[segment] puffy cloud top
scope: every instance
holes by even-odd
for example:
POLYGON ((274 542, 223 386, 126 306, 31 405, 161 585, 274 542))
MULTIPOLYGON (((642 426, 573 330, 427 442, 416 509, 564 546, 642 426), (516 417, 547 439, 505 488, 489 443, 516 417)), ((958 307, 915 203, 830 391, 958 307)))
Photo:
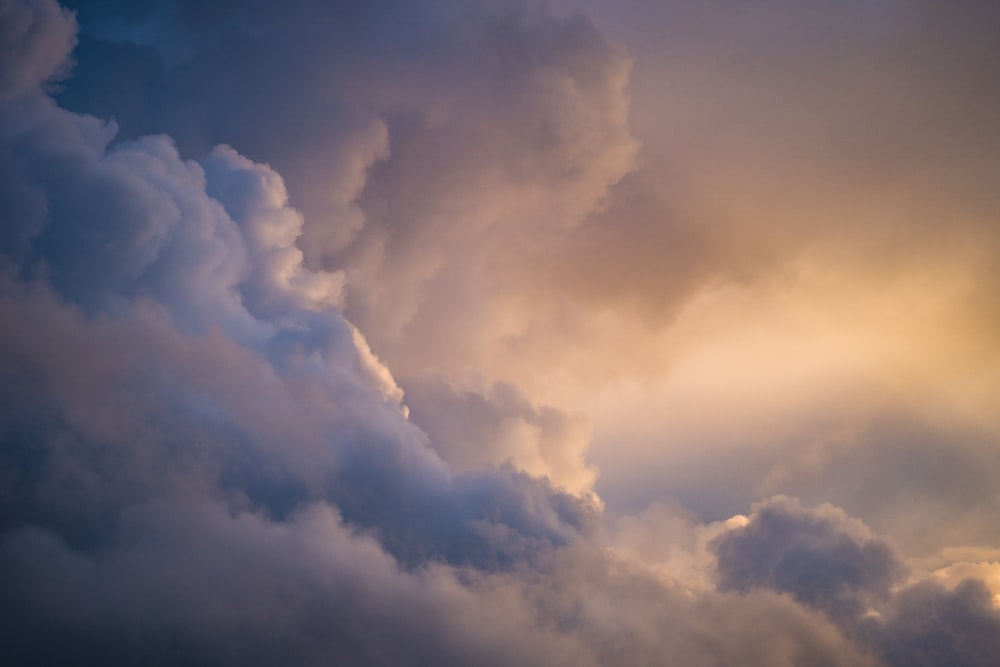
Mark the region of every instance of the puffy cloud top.
POLYGON ((873 536, 866 526, 855 520, 850 520, 842 510, 830 506, 808 511, 792 498, 779 497, 755 506, 749 522, 744 526, 725 533, 715 540, 712 547, 718 559, 719 585, 722 590, 746 591, 757 587, 786 592, 802 603, 822 609, 837 617, 852 617, 863 613, 875 603, 886 598, 892 586, 900 580, 903 573, 902 565, 895 553, 884 541, 873 536))

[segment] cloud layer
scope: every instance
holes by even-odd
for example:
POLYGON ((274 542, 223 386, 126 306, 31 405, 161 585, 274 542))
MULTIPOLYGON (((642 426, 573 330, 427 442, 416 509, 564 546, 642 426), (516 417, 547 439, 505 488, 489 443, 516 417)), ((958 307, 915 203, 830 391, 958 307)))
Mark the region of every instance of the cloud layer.
MULTIPOLYGON (((19 664, 337 664, 716 665, 992 665, 1000 658, 1000 616, 987 583, 995 565, 988 517, 996 475, 993 422, 984 416, 993 377, 921 421, 910 408, 928 403, 920 392, 870 389, 847 401, 881 342, 855 346, 857 328, 831 331, 824 316, 758 287, 738 260, 669 197, 659 152, 644 161, 629 118, 631 57, 589 17, 528 3, 215 4, 172 2, 82 4, 76 15, 53 0, 1 0, 0 5, 0 506, 0 608, 5 652, 19 664), (777 316, 830 337, 809 339, 789 366, 741 354, 759 348, 754 327, 740 328, 747 346, 718 346, 718 334, 763 302, 777 316), (924 514, 900 514, 915 496, 938 523, 967 509, 968 523, 918 541, 924 514), (641 450, 645 437, 691 441, 662 467, 663 449, 641 450), (588 455, 609 475, 610 510, 592 493, 598 473, 588 455), (753 498, 792 488, 804 501, 776 495, 723 522, 753 498), (653 269, 660 246, 678 248, 665 274, 653 269), (753 373, 790 367, 763 388, 753 373), (596 421, 596 451, 588 452, 591 425, 571 397, 596 421), (771 416, 787 430, 742 427, 771 416), (776 408, 796 394, 794 420, 776 408), (725 414, 707 396, 733 401, 725 414), (606 428, 646 414, 610 436, 606 428), (677 224, 658 223, 671 204, 677 224), (844 399, 832 413, 820 399, 844 399), (891 480, 877 476, 904 460, 891 480)), ((794 295, 837 293, 809 267, 794 295)), ((909 351, 891 359, 911 369, 909 351)))

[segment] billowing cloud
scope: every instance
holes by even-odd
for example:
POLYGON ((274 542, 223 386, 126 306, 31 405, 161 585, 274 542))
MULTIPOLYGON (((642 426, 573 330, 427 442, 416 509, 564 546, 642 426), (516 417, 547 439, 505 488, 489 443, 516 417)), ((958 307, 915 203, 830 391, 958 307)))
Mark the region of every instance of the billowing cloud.
POLYGON ((509 469, 456 477, 426 445, 425 435, 404 420, 390 377, 353 326, 329 306, 338 300, 341 280, 338 274, 306 270, 295 241, 302 229, 301 215, 290 207, 279 175, 225 147, 216 148, 202 163, 181 160, 170 138, 157 136, 111 145, 115 127, 60 109, 41 91, 29 91, 3 107, 5 146, 20 168, 7 174, 11 192, 34 205, 34 216, 22 215, 19 239, 3 249, 9 268, 5 281, 5 364, 20 381, 15 392, 44 400, 12 396, 5 426, 17 445, 5 454, 5 475, 21 484, 9 522, 15 526, 30 516, 50 516, 58 526, 72 524, 83 540, 127 504, 187 490, 214 496, 218 491, 280 515, 310 498, 335 496, 349 519, 378 529, 402 558, 504 559, 534 544, 555 544, 571 539, 586 523, 587 507, 509 469), (498 542, 494 530, 512 530, 520 538, 498 542))
POLYGON ((927 665, 950 664, 971 667, 985 667, 996 662, 1000 652, 996 638, 1000 629, 1000 616, 988 590, 979 579, 967 579, 952 591, 930 582, 914 585, 898 593, 881 625, 873 621, 874 629, 870 629, 886 662, 891 665, 927 665))
MULTIPOLYGON (((203 156, 223 142, 280 172, 305 219, 300 245, 308 266, 337 276, 346 313, 404 386, 432 374, 465 392, 470 371, 488 385, 516 385, 530 402, 590 418, 596 438, 586 457, 569 437, 560 455, 578 471, 599 467, 596 490, 617 510, 638 511, 655 501, 693 503, 705 519, 723 519, 762 495, 784 493, 845 504, 852 494, 822 497, 859 460, 895 460, 917 430, 919 459, 954 456, 995 483, 996 398, 1000 375, 996 346, 996 211, 995 76, 994 3, 826 3, 652 2, 407 3, 242 5, 208 10, 193 2, 153 2, 129 8, 81 3, 80 71, 58 98, 70 108, 118 119, 124 137, 168 131, 184 155, 203 156), (674 487, 724 487, 709 503, 674 487), (816 496, 793 479, 803 470, 816 496)), ((964 523, 947 482, 927 493, 900 480, 892 500, 881 483, 868 483, 849 508, 884 530, 879 508, 925 500, 964 523)), ((980 497, 977 525, 949 542, 979 540, 995 508, 980 497)), ((542 469, 530 446, 512 458, 524 471, 542 469)), ((578 488, 584 476, 574 473, 554 480, 578 488)), ((470 444, 468 460, 490 459, 470 444)))
POLYGON ((808 512, 789 498, 778 498, 755 507, 751 520, 746 525, 724 533, 712 544, 718 559, 719 585, 722 590, 746 591, 753 588, 766 588, 789 593, 800 602, 823 610, 837 618, 859 616, 881 599, 887 598, 891 588, 901 577, 901 563, 889 547, 871 534, 862 523, 850 520, 842 511, 830 506, 808 512))
MULTIPOLYGON (((937 208, 905 229, 934 228, 880 265, 863 252, 859 279, 844 280, 835 269, 856 250, 875 253, 887 227, 872 223, 865 195, 851 224, 789 223, 813 192, 807 188, 767 225, 752 222, 773 209, 752 205, 793 162, 775 130, 776 151, 741 191, 733 172, 719 171, 719 208, 706 207, 709 168, 738 133, 723 124, 704 154, 649 135, 649 77, 635 51, 608 39, 598 9, 586 15, 529 3, 128 3, 80 3, 76 16, 51 0, 0 0, 0 378, 0 615, 18 664, 433 664, 644 665, 670 660, 689 665, 989 665, 998 653, 993 514, 996 365, 975 316, 994 273, 983 261, 996 238, 984 230, 981 255, 967 253, 959 237, 983 231, 978 217, 952 235, 933 226, 937 208), (66 81, 78 20, 82 24, 76 78, 66 81), (969 349, 948 348, 957 330, 971 332, 969 349)), ((924 36, 931 11, 917 8, 906 24, 924 36)), ((812 63, 825 42, 794 41, 812 63)), ((714 3, 687 16, 696 23, 729 3, 714 3)), ((815 7, 792 21, 817 29, 815 7)), ((887 52, 910 53, 907 31, 887 52)), ((835 34, 858 35, 853 13, 835 34)))
POLYGON ((711 544, 718 558, 719 588, 746 592, 755 589, 768 589, 786 593, 804 605, 822 610, 849 635, 866 645, 888 665, 989 665, 1000 656, 1000 610, 992 604, 992 596, 981 580, 967 579, 950 590, 931 580, 902 587, 904 568, 891 546, 870 533, 866 526, 831 505, 811 510, 786 497, 778 497, 757 505, 746 524, 723 533, 711 544))
POLYGON ((499 382, 487 387, 455 387, 439 376, 423 376, 407 380, 405 390, 411 419, 427 433, 436 452, 454 468, 460 470, 476 470, 490 465, 515 464, 530 474, 546 478, 574 493, 584 493, 592 487, 595 471, 585 465, 583 459, 589 440, 590 432, 582 415, 568 414, 550 406, 536 406, 514 385, 499 382))
POLYGON ((260 5, 219 12, 200 11, 198 3, 164 2, 132 15, 80 6, 87 26, 78 55, 96 80, 77 79, 60 98, 72 107, 118 118, 126 135, 168 131, 186 152, 204 153, 215 143, 227 143, 281 171, 307 220, 302 245, 310 263, 347 271, 347 312, 402 377, 438 370, 453 381, 485 351, 496 348, 496 358, 517 359, 516 347, 535 334, 525 328, 524 317, 542 313, 521 293, 537 282, 531 269, 561 250, 575 227, 604 204, 610 187, 634 167, 638 143, 627 127, 629 57, 582 14, 556 15, 538 3, 434 3, 418 8, 392 1, 354 9, 346 4, 285 3, 280 11, 260 5), (125 80, 136 90, 153 88, 158 103, 151 109, 121 90, 125 80))
POLYGON ((535 628, 512 601, 477 594, 447 568, 436 564, 414 573, 403 572, 375 541, 348 530, 329 505, 308 506, 286 522, 276 523, 249 513, 232 514, 220 504, 158 503, 134 508, 122 515, 119 539, 98 554, 74 552, 45 531, 28 529, 8 534, 0 548, 5 588, 4 615, 14 633, 13 657, 24 664, 71 660, 87 664, 142 661, 157 664, 323 664, 329 662, 364 665, 423 664, 543 664, 548 659, 560 664, 594 664, 582 647, 555 634, 535 628))
MULTIPOLYGON (((357 9, 341 3, 285 3, 280 11, 256 4, 213 13, 188 2, 159 2, 125 13, 85 4, 78 7, 85 27, 78 56, 84 66, 59 99, 72 108, 117 118, 125 137, 168 131, 183 153, 201 155, 222 142, 274 167, 285 177, 292 200, 306 214, 301 246, 308 266, 341 275, 344 310, 398 377, 413 382, 430 373, 460 387, 468 369, 483 372, 487 382, 522 383, 540 344, 547 347, 552 326, 563 326, 575 337, 586 323, 574 312, 559 312, 559 293, 534 292, 550 304, 535 303, 531 297, 540 265, 549 263, 588 215, 604 206, 610 187, 634 167, 638 143, 627 127, 629 57, 582 14, 557 15, 537 3, 435 3, 418 8, 392 1, 357 9), (149 92, 144 101, 127 90, 149 92), (495 372, 499 364, 510 364, 509 372, 495 372)), ((565 451, 556 452, 552 437, 544 436, 555 482, 583 489, 587 475, 576 435, 565 439, 565 451)), ((525 471, 541 469, 528 446, 512 460, 525 471)))

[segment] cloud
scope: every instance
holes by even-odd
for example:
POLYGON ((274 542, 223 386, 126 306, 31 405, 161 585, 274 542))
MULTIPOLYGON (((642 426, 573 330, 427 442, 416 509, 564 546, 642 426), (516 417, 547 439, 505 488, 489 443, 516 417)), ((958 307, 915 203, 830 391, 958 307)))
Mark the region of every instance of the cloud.
POLYGON ((807 511, 790 498, 779 497, 755 506, 749 524, 722 534, 712 545, 718 560, 719 584, 721 590, 747 591, 753 588, 766 588, 789 593, 801 603, 824 610, 835 618, 853 618, 863 613, 882 598, 887 598, 890 589, 902 576, 901 562, 890 547, 872 535, 862 523, 850 520, 840 509, 829 506, 807 511))
POLYGON ((10 445, 1 458, 5 478, 13 480, 7 525, 35 522, 77 535, 82 543, 99 544, 117 513, 130 504, 176 494, 227 498, 229 502, 281 516, 313 498, 334 499, 350 521, 377 530, 398 556, 409 560, 429 558, 495 563, 574 539, 589 523, 587 506, 515 471, 503 469, 455 476, 426 445, 425 436, 403 418, 396 403, 385 399, 359 368, 352 337, 334 313, 317 319, 309 331, 282 330, 259 351, 235 342, 219 331, 194 336, 177 328, 171 314, 152 302, 135 304, 128 313, 88 321, 73 307, 58 303, 45 289, 5 286, 4 372, 19 381, 11 387, 2 424, 10 445), (512 531, 501 540, 495 531, 512 531))
POLYGON ((987 588, 978 579, 967 579, 951 592, 931 582, 914 585, 900 592, 896 597, 880 629, 875 631, 882 655, 889 665, 929 665, 947 664, 975 667, 992 665, 1000 655, 1000 643, 997 639, 1000 628, 1000 615, 987 588))
MULTIPOLYGON (((916 476, 867 474, 861 494, 837 487, 849 460, 887 465, 909 447, 908 435, 880 426, 889 420, 936 432, 913 445, 918 461, 954 455, 995 483, 998 469, 986 443, 997 434, 996 284, 995 189, 983 175, 997 172, 991 117, 996 42, 986 29, 995 8, 985 1, 942 7, 901 2, 747 6, 727 0, 699 3, 634 1, 623 3, 372 3, 290 3, 207 10, 191 2, 153 2, 141 10, 83 3, 79 74, 58 98, 69 108, 118 118, 124 137, 169 131, 183 156, 202 156, 222 141, 284 175, 292 202, 306 214, 300 246, 310 268, 338 275, 345 312, 404 387, 429 374, 465 391, 470 368, 486 384, 513 384, 531 402, 590 419, 595 440, 583 458, 579 436, 562 439, 561 450, 540 462, 526 427, 490 459, 482 437, 450 440, 451 461, 513 458, 514 465, 536 473, 561 458, 558 483, 581 489, 587 465, 601 470, 594 488, 614 511, 640 511, 653 501, 689 503, 706 521, 730 516, 761 495, 784 493, 843 505, 881 530, 905 530, 880 517, 921 495, 958 525, 973 509, 955 501, 946 479, 922 492, 916 476), (612 405, 633 387, 630 402, 648 409, 612 405)), ((954 542, 988 539, 991 502, 954 542)))
POLYGON ((310 498, 333 498, 349 521, 379 530, 400 558, 502 561, 543 546, 573 540, 588 524, 588 506, 510 469, 455 476, 426 445, 426 436, 402 417, 399 390, 354 326, 329 306, 339 298, 340 274, 306 269, 297 243, 303 217, 288 205, 281 176, 223 146, 200 162, 182 160, 170 138, 160 135, 113 143, 115 127, 62 109, 37 89, 4 104, 4 150, 18 168, 4 174, 14 209, 24 208, 19 237, 1 249, 10 268, 4 278, 6 366, 20 380, 3 422, 15 446, 4 455, 4 472, 18 484, 8 526, 43 516, 42 525, 65 529, 86 543, 99 544, 117 513, 132 503, 180 493, 219 496, 282 516, 310 498))
POLYGON ((319 272, 305 270, 303 252, 295 245, 302 233, 304 221, 301 214, 288 206, 288 196, 282 178, 271 169, 254 163, 227 146, 218 146, 201 163, 206 171, 206 193, 222 203, 231 217, 240 225, 254 271, 241 287, 244 300, 252 311, 262 317, 273 317, 291 309, 309 308, 313 309, 342 305, 344 281, 343 272, 319 272))
POLYGON ((595 488, 611 511, 639 512, 652 501, 680 503, 706 520, 718 520, 742 511, 754 499, 779 493, 800 497, 810 504, 833 502, 893 539, 908 553, 922 554, 947 546, 990 543, 994 539, 992 518, 997 471, 995 401, 996 365, 991 354, 950 328, 961 317, 954 303, 972 283, 956 290, 951 273, 901 274, 888 283, 858 284, 841 292, 843 274, 828 266, 829 272, 792 271, 772 291, 750 286, 713 288, 688 304, 650 356, 668 366, 663 378, 619 383, 600 394, 586 410, 594 421, 594 441, 587 458, 602 471, 595 488), (928 532, 926 520, 937 526, 928 532))
POLYGON ((431 446, 456 470, 475 470, 511 462, 532 475, 544 477, 573 493, 583 493, 591 488, 596 472, 582 460, 589 441, 589 430, 582 416, 567 414, 550 406, 536 406, 514 385, 498 383, 485 387, 462 388, 451 385, 442 377, 426 375, 408 380, 404 386, 412 420, 429 435, 431 446))
POLYGON ((0 608, 14 632, 10 650, 27 665, 66 658, 90 665, 108 661, 150 661, 154 664, 271 664, 276 659, 293 664, 318 664, 332 659, 347 664, 459 664, 600 665, 653 663, 668 654, 696 666, 740 659, 746 664, 789 666, 796 664, 871 665, 876 664, 845 641, 827 621, 769 593, 740 597, 706 594, 694 601, 637 570, 608 564, 599 552, 586 548, 553 553, 530 571, 494 573, 455 569, 433 562, 415 570, 402 570, 373 540, 348 529, 329 505, 308 505, 284 522, 274 522, 248 512, 233 513, 220 505, 173 501, 134 507, 124 514, 115 540, 97 553, 74 552, 49 533, 33 528, 6 533, 0 548, 5 597, 0 608))
POLYGON ((349 273, 347 312, 403 377, 435 366, 452 372, 458 345, 465 356, 482 350, 471 332, 500 341, 521 335, 519 322, 508 316, 509 330, 494 330, 505 310, 519 308, 520 284, 497 284, 496 275, 532 267, 539 252, 558 251, 571 229, 602 204, 609 187, 634 167, 637 143, 627 128, 629 57, 582 14, 555 15, 536 3, 437 3, 419 8, 390 1, 360 9, 341 3, 286 3, 279 13, 262 7, 204 14, 191 3, 165 3, 144 19, 81 7, 86 33, 78 55, 94 77, 68 89, 61 99, 72 108, 118 117, 126 136, 167 130, 186 153, 205 153, 213 143, 229 143, 255 159, 268 161, 286 177, 293 198, 307 215, 302 247, 312 265, 337 266, 349 273), (124 79, 136 90, 151 88, 159 103, 153 108, 135 104, 120 88, 124 79), (466 321, 445 343, 438 334, 444 322, 466 321), (123 72, 114 63, 124 59, 149 64, 123 72))
POLYGON ((123 515, 118 540, 98 555, 71 551, 53 535, 35 528, 7 534, 0 548, 5 591, 3 617, 19 629, 8 648, 22 665, 70 659, 85 664, 140 661, 155 664, 273 664, 274 660, 299 665, 329 663, 376 665, 413 664, 544 664, 594 664, 580 646, 535 628, 502 598, 494 602, 464 587, 449 568, 433 565, 412 574, 401 570, 375 541, 346 529, 334 510, 323 504, 305 507, 287 522, 276 523, 249 513, 233 514, 215 503, 160 502, 131 509, 123 515))
POLYGON ((873 535, 865 525, 830 505, 810 510, 788 497, 777 497, 756 505, 746 524, 723 533, 710 544, 717 557, 719 589, 746 592, 760 588, 786 593, 803 604, 823 611, 848 634, 866 644, 888 665, 988 665, 1000 654, 1000 611, 992 603, 992 596, 982 581, 969 578, 950 591, 934 581, 923 581, 903 587, 904 566, 888 543, 873 535))
POLYGON ((0 10, 0 80, 0 98, 9 98, 68 74, 70 62, 68 58, 76 43, 77 26, 73 14, 54 0, 35 0, 31 2, 5 3, 0 10))
MULTIPOLYGON (((242 5, 238 8, 186 3, 82 6, 81 78, 56 101, 44 87, 62 74, 74 37, 72 16, 52 3, 2 1, 4 48, 5 91, 0 103, 0 209, 8 213, 0 248, 0 621, 12 632, 8 650, 20 664, 139 662, 155 664, 438 664, 641 665, 669 658, 688 665, 800 665, 987 664, 996 653, 996 611, 983 584, 974 580, 947 588, 918 577, 903 583, 904 563, 885 539, 832 505, 813 511, 786 497, 755 505, 749 517, 711 524, 687 509, 656 505, 635 518, 608 516, 587 492, 594 476, 583 450, 588 428, 574 413, 540 398, 545 382, 504 383, 501 362, 514 351, 510 375, 546 377, 559 360, 588 358, 589 348, 564 342, 576 331, 620 349, 619 356, 559 371, 587 384, 623 359, 640 366, 653 329, 677 308, 635 296, 645 321, 626 319, 609 295, 570 295, 537 278, 548 273, 538 262, 580 235, 593 260, 615 211, 613 187, 639 164, 628 118, 629 57, 585 17, 523 4, 242 5), (120 125, 79 111, 89 98, 121 110, 120 125), (478 360, 489 362, 476 380, 456 379, 478 360), (400 361, 407 375, 398 382, 383 359, 400 361), (113 93, 129 81, 151 96, 113 93)), ((714 272, 693 268, 672 302, 714 272)), ((793 458, 783 474, 796 479, 810 462, 793 458)), ((738 354, 700 368, 710 377, 738 354)), ((691 238, 679 229, 662 232, 681 246, 691 238)), ((610 263, 616 277, 628 262, 627 252, 610 263)), ((820 358, 821 344, 801 358, 820 358)))
MULTIPOLYGON (((459 386, 466 369, 475 368, 493 381, 522 383, 538 336, 545 345, 558 313, 528 297, 539 266, 560 250, 587 215, 602 207, 612 184, 634 168, 638 144, 628 129, 629 57, 581 13, 554 14, 539 3, 433 3, 419 8, 389 0, 359 8, 347 3, 285 3, 279 11, 263 6, 230 7, 224 12, 205 12, 197 2, 156 2, 140 12, 81 5, 80 75, 58 99, 71 109, 117 118, 124 138, 168 131, 183 155, 203 155, 222 142, 279 171, 306 220, 298 243, 310 268, 340 275, 344 312, 402 381, 434 373, 459 386)), ((514 465, 536 472, 538 463, 528 450, 513 456, 514 465)), ((552 452, 549 459, 578 457, 577 438, 567 438, 565 453, 552 452)), ((560 482, 579 488, 586 474, 561 474, 560 482)))

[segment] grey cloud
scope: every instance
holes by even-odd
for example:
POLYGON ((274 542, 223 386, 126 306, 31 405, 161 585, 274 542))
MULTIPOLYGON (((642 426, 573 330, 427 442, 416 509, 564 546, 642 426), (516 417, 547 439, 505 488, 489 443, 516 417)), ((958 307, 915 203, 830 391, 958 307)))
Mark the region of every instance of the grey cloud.
POLYGON ((16 2, 7 2, 0 6, 0 98, 11 97, 31 90, 54 79, 66 75, 69 69, 68 57, 76 44, 77 26, 72 12, 60 6, 56 0, 25 0, 16 2))
POLYGON ((114 541, 98 553, 77 553, 37 527, 6 533, 0 544, 0 580, 8 593, 0 603, 0 613, 11 632, 8 650, 22 664, 136 662, 159 664, 337 664, 659 665, 664 657, 698 667, 736 662, 774 667, 798 665, 876 665, 822 618, 768 592, 742 597, 708 594, 693 599, 586 546, 551 553, 532 568, 497 574, 430 564, 416 570, 404 571, 371 539, 348 529, 328 505, 310 505, 281 523, 211 503, 180 501, 135 506, 124 515, 114 541))
POLYGON ((260 318, 273 318, 291 310, 342 305, 343 272, 318 272, 305 270, 303 253, 296 244, 302 232, 304 221, 301 214, 288 206, 288 196, 282 179, 275 171, 252 162, 229 147, 221 146, 213 150, 202 163, 206 171, 206 193, 221 202, 231 216, 240 225, 252 268, 249 277, 239 286, 244 302, 260 318))
POLYGON ((555 552, 549 560, 532 571, 518 573, 518 589, 539 610, 542 623, 551 623, 567 635, 585 638, 603 665, 661 665, 665 657, 680 664, 701 665, 736 664, 785 665, 806 664, 829 665, 871 665, 878 664, 841 635, 836 628, 820 616, 767 591, 744 596, 687 590, 682 582, 665 581, 630 563, 586 547, 555 552))
POLYGON ((872 534, 865 525, 829 505, 809 510, 788 497, 779 497, 756 505, 746 525, 728 530, 710 544, 716 556, 719 589, 746 592, 759 588, 788 594, 805 605, 824 611, 849 636, 856 639, 889 665, 901 667, 912 665, 992 665, 1000 654, 1000 612, 992 601, 992 596, 981 581, 969 579, 950 591, 929 580, 901 587, 905 571, 890 545, 872 534))
POLYGON ((428 557, 493 562, 574 539, 586 528, 590 508, 525 475, 503 470, 456 477, 426 445, 425 436, 405 420, 384 385, 387 373, 365 348, 356 330, 331 305, 339 296, 339 276, 305 269, 296 241, 302 229, 302 215, 288 207, 283 181, 274 171, 221 146, 199 163, 182 160, 169 137, 155 136, 112 144, 115 127, 62 109, 38 90, 4 105, 3 151, 17 168, 3 174, 21 232, 1 249, 8 265, 4 281, 4 367, 18 380, 3 416, 6 438, 15 445, 4 452, 4 475, 16 482, 7 526, 33 521, 74 535, 78 543, 99 543, 124 507, 153 498, 181 493, 223 497, 282 516, 312 498, 334 498, 349 521, 377 529, 395 553, 412 561, 428 557))
MULTIPOLYGON (((134 503, 175 494, 222 496, 238 507, 247 504, 280 517, 312 498, 335 500, 349 520, 377 531, 393 552, 411 563, 430 558, 497 564, 575 539, 591 522, 588 506, 524 475, 505 469, 456 476, 426 447, 425 437, 365 383, 351 364, 351 339, 333 328, 311 358, 301 358, 305 338, 272 341, 263 355, 217 334, 192 337, 175 328, 169 315, 153 305, 138 306, 129 314, 92 322, 70 307, 56 303, 42 288, 27 289, 6 285, 2 333, 5 349, 2 366, 5 376, 18 381, 7 385, 1 425, 8 446, 0 457, 4 478, 12 480, 4 524, 11 527, 33 521, 73 536, 76 543, 99 544, 121 510, 134 503)), ((319 326, 338 324, 329 318, 319 326)))
POLYGON ((426 665, 595 664, 581 646, 533 626, 520 609, 480 596, 460 584, 455 572, 436 565, 414 573, 403 572, 375 541, 349 531, 329 505, 307 506, 287 522, 275 523, 249 513, 232 514, 216 503, 164 502, 131 508, 123 517, 117 540, 96 554, 73 552, 52 535, 36 528, 7 533, 0 545, 4 598, 0 610, 8 629, 7 656, 24 665, 71 661, 77 664, 249 665, 288 664, 426 665))
POLYGON ((993 603, 991 592, 978 580, 968 579, 950 591, 930 582, 917 584, 898 592, 881 624, 872 623, 869 629, 879 643, 881 655, 887 664, 902 667, 928 667, 945 664, 960 667, 985 667, 996 664, 1000 658, 1000 611, 993 603))
MULTIPOLYGON (((86 39, 80 60, 94 72, 63 97, 75 108, 119 117, 128 136, 167 130, 189 155, 226 141, 286 174, 293 197, 307 212, 305 252, 313 262, 333 261, 352 274, 348 310, 403 376, 427 366, 447 366, 454 346, 465 356, 483 353, 469 339, 524 290, 549 291, 562 298, 521 305, 536 321, 568 299, 577 315, 605 307, 634 311, 654 328, 663 327, 700 288, 723 281, 764 280, 792 259, 845 246, 845 256, 881 265, 888 255, 931 256, 969 232, 995 246, 991 213, 997 205, 988 175, 996 171, 992 113, 997 52, 988 26, 995 23, 995 3, 773 3, 758 6, 724 0, 702 3, 584 3, 589 12, 614 27, 637 59, 631 76, 628 57, 584 17, 554 15, 529 4, 486 3, 438 2, 417 9, 405 3, 283 3, 280 11, 263 3, 202 9, 199 3, 161 2, 143 18, 80 6, 86 39), (531 277, 497 285, 489 276, 514 266, 531 277), (639 175, 620 181, 636 165, 634 132, 645 144, 639 175), (149 60, 148 68, 122 74, 113 63, 149 60), (123 81, 144 94, 122 95, 123 81), (176 51, 188 54, 179 63, 165 60, 176 51), (480 235, 484 225, 508 229, 480 235), (452 336, 438 335, 447 322, 452 336)), ((970 308, 993 308, 989 299, 977 294, 970 308)), ((981 265, 985 283, 997 282, 990 264, 981 265)))
MULTIPOLYGON (((231 291, 249 269, 239 229, 220 204, 204 193, 204 172, 198 164, 182 161, 167 137, 149 137, 108 148, 116 129, 93 118, 65 112, 45 97, 35 96, 5 107, 4 146, 18 168, 8 174, 9 192, 30 195, 36 209, 19 219, 21 243, 2 249, 25 273, 45 273, 60 292, 92 313, 114 308, 118 300, 147 295, 169 304, 188 326, 204 328, 211 321, 227 321, 231 330, 256 326, 231 291)), ((16 200, 11 204, 23 209, 28 207, 16 200)))
POLYGON ((175 329, 162 311, 137 309, 130 317, 94 322, 35 288, 27 292, 6 286, 3 376, 18 379, 4 410, 5 474, 14 495, 0 548, 4 624, 13 631, 9 649, 26 665, 70 659, 81 664, 145 661, 154 664, 314 664, 334 657, 347 664, 655 664, 667 654, 694 666, 741 660, 750 665, 867 664, 864 656, 819 616, 769 594, 688 596, 586 544, 552 549, 567 539, 551 528, 547 542, 532 517, 571 518, 580 511, 571 497, 550 492, 511 470, 449 478, 416 447, 420 440, 390 405, 376 408, 371 394, 341 386, 335 394, 286 366, 277 372, 266 358, 219 335, 194 338, 175 329), (442 558, 487 568, 450 568, 433 562, 442 558), (334 501, 351 522, 346 527, 322 498, 334 501))
POLYGON ((888 595, 891 587, 902 576, 902 565, 893 551, 884 541, 873 536, 864 526, 850 520, 841 510, 828 506, 818 510, 807 510, 790 498, 780 497, 754 507, 749 524, 722 534, 712 545, 718 560, 719 585, 722 590, 748 591, 752 588, 766 588, 788 593, 804 604, 824 610, 836 618, 854 618, 888 595))
POLYGON ((230 143, 252 159, 267 161, 286 177, 292 198, 306 215, 302 247, 310 265, 346 271, 346 311, 403 378, 431 368, 452 375, 482 350, 472 331, 503 340, 519 331, 491 332, 497 315, 523 292, 514 271, 537 266, 540 253, 559 251, 569 231, 604 200, 610 186, 633 167, 637 144, 627 126, 629 60, 624 50, 605 39, 595 25, 580 14, 555 15, 538 3, 364 3, 284 3, 279 11, 263 2, 190 20, 198 3, 159 3, 152 33, 143 21, 115 19, 81 8, 85 36, 80 51, 82 78, 61 97, 71 108, 119 118, 125 136, 168 131, 185 154, 204 154, 214 143, 230 143), (158 101, 149 108, 120 93, 124 81, 158 101), (121 73, 121 62, 149 62, 148 67, 121 73), (166 61, 165 54, 179 49, 189 54, 178 62, 166 61))
POLYGON ((1000 538, 993 518, 1000 509, 996 492, 1000 462, 993 435, 984 429, 924 416, 909 415, 886 409, 885 414, 852 432, 848 438, 782 448, 781 463, 770 467, 771 480, 758 486, 768 492, 788 493, 811 503, 831 502, 864 519, 875 530, 894 539, 906 553, 927 553, 940 544, 963 544, 1000 538))
POLYGON ((476 470, 510 461, 533 475, 547 477, 555 484, 574 492, 588 491, 596 474, 583 459, 589 439, 589 430, 583 416, 570 414, 550 406, 536 406, 516 386, 506 383, 497 383, 481 388, 455 387, 442 377, 424 375, 404 381, 403 386, 412 421, 429 435, 431 445, 441 457, 457 470, 476 470))

